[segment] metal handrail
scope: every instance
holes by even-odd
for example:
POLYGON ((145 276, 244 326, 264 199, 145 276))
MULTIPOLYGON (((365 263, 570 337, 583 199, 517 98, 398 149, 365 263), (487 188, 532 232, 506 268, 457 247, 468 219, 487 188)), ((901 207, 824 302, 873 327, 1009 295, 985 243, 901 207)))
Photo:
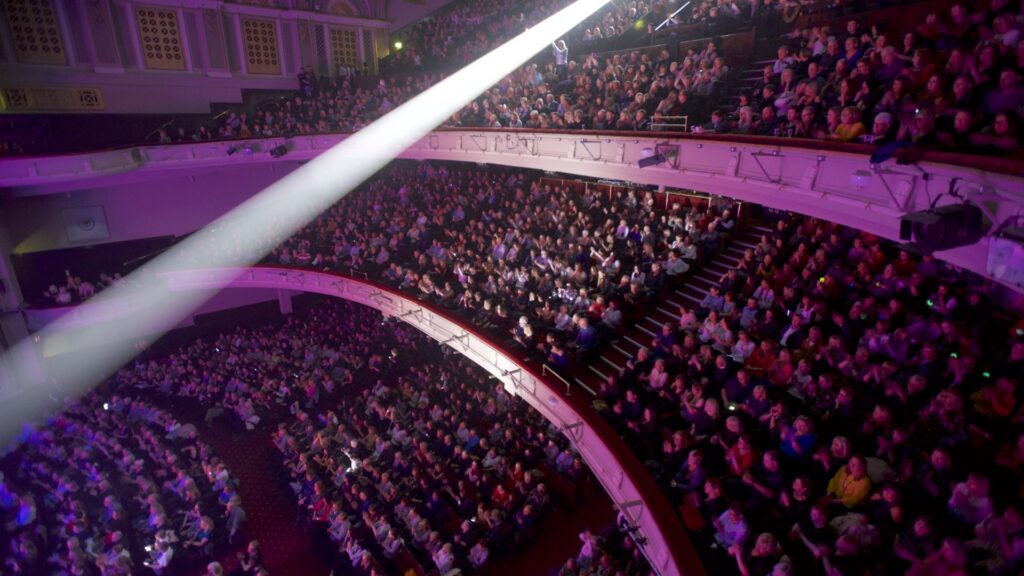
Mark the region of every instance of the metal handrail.
POLYGON ((566 385, 566 396, 571 398, 571 383, 567 380, 560 374, 552 368, 546 364, 542 364, 542 374, 549 374, 553 375, 562 382, 566 385))
POLYGON ((664 127, 675 128, 682 127, 682 132, 689 132, 688 115, 684 115, 682 116, 665 116, 661 117, 662 122, 651 122, 650 127, 651 131, 656 131, 658 127, 664 127), (666 120, 680 120, 683 122, 666 122, 666 120))

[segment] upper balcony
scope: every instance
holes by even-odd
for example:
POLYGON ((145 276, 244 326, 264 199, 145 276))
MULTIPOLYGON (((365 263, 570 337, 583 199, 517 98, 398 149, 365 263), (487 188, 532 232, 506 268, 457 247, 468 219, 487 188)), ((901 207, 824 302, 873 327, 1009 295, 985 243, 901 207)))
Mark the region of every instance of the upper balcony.
MULTIPOLYGON (((907 214, 968 199, 981 207, 992 229, 1016 217, 1024 203, 1024 163, 1006 159, 968 156, 928 151, 915 157, 872 162, 871 147, 805 140, 737 136, 626 132, 572 132, 465 129, 447 129, 434 132, 410 146, 400 157, 417 160, 442 160, 505 165, 714 194, 841 223, 892 240, 900 240, 900 218, 907 214)), ((130 194, 140 182, 175 181, 175 189, 205 186, 194 175, 211 172, 228 175, 243 188, 256 167, 270 170, 280 177, 344 139, 345 134, 324 134, 279 138, 138 147, 61 156, 7 159, 0 163, 0 186, 5 199, 127 186, 130 194)), ((987 236, 975 244, 936 253, 938 258, 1021 289, 1020 280, 1011 279, 989 251, 995 242, 987 236)), ((249 195, 263 187, 251 182, 249 195)))

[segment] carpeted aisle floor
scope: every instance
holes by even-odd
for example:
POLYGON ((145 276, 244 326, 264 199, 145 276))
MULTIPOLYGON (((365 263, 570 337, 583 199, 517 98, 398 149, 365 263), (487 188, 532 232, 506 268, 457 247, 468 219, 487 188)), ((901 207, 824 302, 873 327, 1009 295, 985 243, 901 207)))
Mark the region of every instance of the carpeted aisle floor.
POLYGON ((240 481, 239 492, 247 517, 241 533, 225 558, 219 558, 229 573, 237 563, 235 552, 242 549, 251 539, 259 540, 265 564, 273 575, 303 575, 316 576, 329 574, 329 567, 321 563, 316 555, 311 553, 313 541, 297 522, 297 509, 290 491, 279 483, 273 475, 279 464, 267 427, 254 432, 227 431, 223 425, 216 424, 210 428, 199 427, 202 435, 240 481))
POLYGON ((597 535, 615 522, 616 516, 612 503, 596 479, 589 479, 580 484, 580 500, 573 508, 558 507, 541 523, 536 537, 527 549, 487 564, 481 572, 482 576, 547 576, 557 571, 568 558, 574 557, 579 553, 581 545, 579 534, 588 528, 597 535))
MULTIPOLYGON (((249 433, 227 422, 233 416, 225 415, 217 419, 212 426, 207 426, 200 415, 205 412, 197 403, 181 400, 172 402, 156 399, 156 403, 169 410, 182 422, 189 422, 195 425, 201 437, 227 465, 231 472, 239 481, 238 490, 247 519, 232 545, 221 545, 213 553, 228 575, 238 567, 237 553, 244 551, 249 541, 254 539, 259 541, 265 565, 274 576, 306 575, 313 576, 326 576, 331 570, 312 553, 312 540, 297 522, 297 508, 289 490, 273 476, 280 463, 271 441, 269 424, 249 433)), ((191 565, 183 571, 185 576, 197 576, 205 573, 205 565, 191 565)))

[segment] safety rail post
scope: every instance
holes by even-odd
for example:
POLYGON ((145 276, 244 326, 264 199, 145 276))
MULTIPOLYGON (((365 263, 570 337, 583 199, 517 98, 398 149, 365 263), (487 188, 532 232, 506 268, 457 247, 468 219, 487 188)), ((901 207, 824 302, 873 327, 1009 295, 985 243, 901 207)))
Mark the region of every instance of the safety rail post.
POLYGON ((561 375, 553 369, 546 364, 542 364, 542 374, 550 374, 555 376, 560 381, 565 384, 566 388, 566 396, 569 397, 571 396, 571 383, 567 380, 561 375))
POLYGON ((690 132, 688 121, 688 115, 682 116, 665 116, 661 118, 662 122, 650 122, 650 132, 658 131, 659 128, 666 128, 670 129, 682 127, 682 132, 690 132), (671 122, 671 120, 681 120, 681 122, 671 122))

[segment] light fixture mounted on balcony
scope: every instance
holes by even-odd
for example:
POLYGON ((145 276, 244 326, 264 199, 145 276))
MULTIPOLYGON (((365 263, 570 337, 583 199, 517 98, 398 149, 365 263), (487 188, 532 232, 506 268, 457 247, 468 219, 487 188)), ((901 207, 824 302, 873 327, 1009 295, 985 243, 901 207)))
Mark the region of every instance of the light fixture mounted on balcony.
POLYGON ((850 174, 850 181, 853 186, 860 190, 865 189, 870 183, 872 175, 870 172, 861 169, 855 171, 850 174))
POLYGON ((976 205, 967 201, 907 214, 900 219, 900 239, 912 241, 902 246, 913 252, 924 254, 975 244, 984 236, 988 228, 982 210, 976 205))
POLYGON ((667 161, 667 159, 664 155, 660 153, 656 153, 649 156, 640 158, 638 161, 638 166, 642 169, 647 167, 654 166, 661 164, 667 161))

